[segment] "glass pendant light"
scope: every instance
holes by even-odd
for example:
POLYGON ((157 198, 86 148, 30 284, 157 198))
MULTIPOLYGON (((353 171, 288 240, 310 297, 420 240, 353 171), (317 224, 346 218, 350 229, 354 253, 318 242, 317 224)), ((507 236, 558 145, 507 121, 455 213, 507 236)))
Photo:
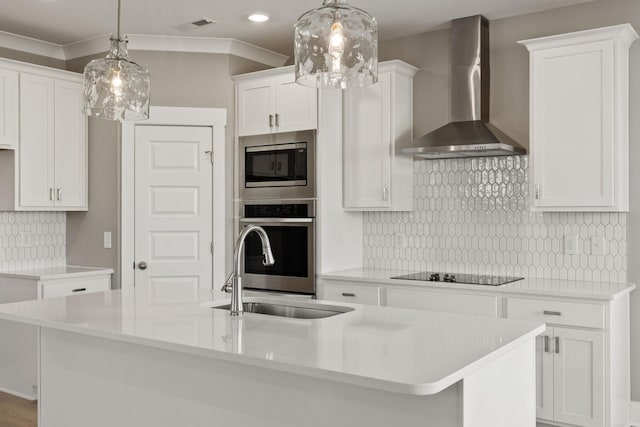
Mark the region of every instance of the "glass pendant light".
POLYGON ((307 12, 300 17, 294 27, 294 54, 296 82, 305 86, 324 88, 338 88, 342 89, 367 86, 377 82, 378 48, 377 22, 374 17, 362 10, 351 6, 344 0, 324 0, 322 7, 307 12))
POLYGON ((89 116, 121 121, 132 120, 144 120, 149 118, 149 103, 150 81, 149 71, 134 62, 129 60, 127 47, 128 39, 120 36, 121 1, 118 0, 117 36, 110 38, 111 46, 106 58, 96 59, 88 63, 84 70, 84 104, 83 111, 89 116))

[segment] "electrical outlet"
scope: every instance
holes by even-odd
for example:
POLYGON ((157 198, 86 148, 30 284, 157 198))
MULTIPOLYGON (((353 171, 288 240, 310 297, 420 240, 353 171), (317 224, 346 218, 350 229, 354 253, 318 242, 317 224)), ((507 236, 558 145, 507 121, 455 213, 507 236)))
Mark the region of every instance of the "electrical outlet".
POLYGON ((568 236, 564 236, 564 254, 570 255, 574 255, 579 253, 579 251, 578 244, 579 246, 578 236, 572 235, 568 236))
POLYGON ((111 249, 112 247, 112 239, 111 232, 104 232, 103 243, 104 250, 105 249, 111 249))
POLYGON ((604 236, 592 236, 590 239, 590 246, 591 250, 590 251, 591 255, 599 256, 603 256, 607 254, 607 246, 606 241, 604 236))
POLYGON ((403 234, 399 233, 395 233, 394 236, 394 246, 397 248, 407 248, 408 245, 407 236, 403 234))
POLYGON ((16 246, 19 248, 29 248, 33 246, 33 238, 31 233, 27 232, 20 232, 17 239, 16 240, 16 246))

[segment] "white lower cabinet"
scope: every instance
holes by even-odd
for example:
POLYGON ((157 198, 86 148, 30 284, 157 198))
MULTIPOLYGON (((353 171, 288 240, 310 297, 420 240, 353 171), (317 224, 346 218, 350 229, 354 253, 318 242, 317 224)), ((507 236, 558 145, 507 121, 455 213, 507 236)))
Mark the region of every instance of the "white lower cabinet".
MULTIPOLYGON (((0 321, 0 339, 2 343, 0 347, 0 391, 28 399, 37 399, 37 391, 38 330, 36 326, 7 321, 0 321)), ((84 274, 80 277, 50 278, 37 278, 26 276, 22 278, 14 276, 8 277, 0 276, 0 304, 46 298, 68 296, 83 293, 97 292, 111 290, 111 270, 95 271, 95 274, 84 274)), ((65 316, 64 307, 64 302, 61 302, 61 316, 65 316)))
POLYGON ((519 298, 507 298, 507 317, 514 319, 546 321, 548 326, 545 334, 537 338, 536 354, 537 376, 537 415, 540 420, 553 423, 561 423, 589 427, 611 426, 605 420, 605 329, 607 307, 602 304, 519 298))

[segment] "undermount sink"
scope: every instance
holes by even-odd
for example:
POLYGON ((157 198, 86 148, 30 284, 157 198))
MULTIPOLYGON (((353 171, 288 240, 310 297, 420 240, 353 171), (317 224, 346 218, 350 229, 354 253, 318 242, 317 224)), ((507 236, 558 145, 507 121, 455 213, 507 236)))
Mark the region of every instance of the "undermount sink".
MULTIPOLYGON (((316 319, 329 317, 355 310, 351 307, 309 303, 276 301, 278 302, 253 301, 248 301, 243 303, 243 309, 245 313, 253 313, 299 319, 316 319)), ((230 310, 230 303, 225 305, 213 306, 212 308, 217 309, 230 310)))

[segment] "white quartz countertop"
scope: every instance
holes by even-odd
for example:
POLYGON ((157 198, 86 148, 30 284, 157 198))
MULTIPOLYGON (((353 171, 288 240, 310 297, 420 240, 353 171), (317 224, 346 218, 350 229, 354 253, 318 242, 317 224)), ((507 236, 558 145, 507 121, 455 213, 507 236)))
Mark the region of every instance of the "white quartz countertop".
POLYGON ((97 274, 112 274, 114 269, 104 268, 79 266, 65 265, 63 266, 56 266, 33 269, 28 269, 5 271, 0 271, 0 277, 39 280, 48 280, 87 276, 93 276, 97 274))
MULTIPOLYGON (((394 392, 418 395, 434 394, 459 381, 471 373, 532 339, 545 330, 544 324, 539 323, 432 312, 325 302, 329 304, 353 307, 353 311, 322 319, 294 319, 248 313, 241 317, 231 317, 228 311, 209 307, 229 297, 224 293, 174 286, 169 294, 161 292, 156 288, 143 287, 0 305, 0 318, 98 337, 224 360, 394 392), (167 303, 168 294, 173 302, 167 303)), ((296 301, 300 304, 316 304, 316 301, 296 301)))
POLYGON ((320 278, 327 279, 345 281, 366 282, 377 285, 384 284, 456 290, 465 290, 512 294, 524 294, 555 297, 561 297, 600 300, 613 300, 634 290, 637 285, 628 283, 593 282, 586 281, 527 278, 499 286, 477 285, 458 283, 435 282, 397 279, 391 279, 391 277, 414 273, 416 271, 410 271, 364 268, 359 268, 322 274, 320 278))

